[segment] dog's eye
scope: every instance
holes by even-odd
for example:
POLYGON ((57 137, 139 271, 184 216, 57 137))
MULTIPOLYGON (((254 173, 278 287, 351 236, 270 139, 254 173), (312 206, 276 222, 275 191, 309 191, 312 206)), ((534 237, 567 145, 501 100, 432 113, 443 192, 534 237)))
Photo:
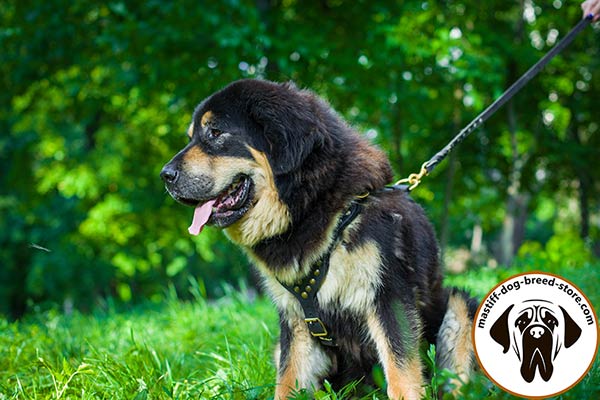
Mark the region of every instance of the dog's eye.
POLYGON ((209 138, 213 139, 217 138, 223 133, 221 130, 214 128, 209 128, 208 133, 209 138))

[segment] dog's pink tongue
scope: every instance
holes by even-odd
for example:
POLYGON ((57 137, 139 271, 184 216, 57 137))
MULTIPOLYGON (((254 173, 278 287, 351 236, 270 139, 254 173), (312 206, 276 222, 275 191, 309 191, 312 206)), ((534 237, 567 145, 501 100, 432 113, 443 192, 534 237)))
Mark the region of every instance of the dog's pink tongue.
POLYGON ((212 207, 216 200, 211 200, 203 204, 199 205, 195 208, 192 224, 188 229, 188 232, 192 235, 197 235, 201 232, 203 227, 208 221, 212 212, 212 207))

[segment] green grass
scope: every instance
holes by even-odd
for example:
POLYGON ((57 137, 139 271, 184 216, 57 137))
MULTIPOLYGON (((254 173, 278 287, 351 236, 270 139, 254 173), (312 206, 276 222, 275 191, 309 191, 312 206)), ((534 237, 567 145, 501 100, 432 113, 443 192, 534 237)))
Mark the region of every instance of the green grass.
MULTIPOLYGON (((77 312, 66 316, 57 312, 38 313, 14 324, 0 318, 0 399, 272 399, 275 372, 272 362, 272 350, 278 334, 277 316, 274 308, 267 299, 261 298, 251 301, 236 293, 230 293, 227 297, 215 302, 209 302, 199 297, 195 302, 166 301, 162 306, 142 307, 126 312, 107 311, 86 315, 77 312)), ((505 271, 482 269, 447 279, 450 283, 485 292, 497 282, 499 276, 508 275, 505 271)), ((462 389, 459 399, 508 399, 515 398, 497 389, 480 373, 462 389)), ((599 299, 598 287, 600 266, 570 271, 557 271, 580 286, 595 305, 599 299)), ((559 398, 568 399, 600 399, 600 370, 598 362, 581 383, 559 398)), ((318 399, 342 399, 346 398, 385 399, 382 389, 358 396, 360 384, 353 383, 337 393, 327 386, 314 395, 318 399)), ((434 372, 427 388, 428 398, 433 398, 436 391, 448 377, 447 371, 438 371, 432 363, 431 349, 424 359, 434 372)), ((300 392, 297 399, 308 399, 314 397, 300 392)), ((448 393, 442 399, 452 398, 448 393)))
POLYGON ((267 398, 273 389, 272 347, 276 337, 276 312, 267 300, 259 299, 251 304, 236 296, 230 296, 226 299, 210 304, 205 301, 187 303, 172 301, 157 309, 140 309, 125 313, 108 312, 91 315, 74 314, 66 316, 51 312, 31 317, 19 323, 0 322, 0 399, 140 399, 233 398, 238 399, 267 398))

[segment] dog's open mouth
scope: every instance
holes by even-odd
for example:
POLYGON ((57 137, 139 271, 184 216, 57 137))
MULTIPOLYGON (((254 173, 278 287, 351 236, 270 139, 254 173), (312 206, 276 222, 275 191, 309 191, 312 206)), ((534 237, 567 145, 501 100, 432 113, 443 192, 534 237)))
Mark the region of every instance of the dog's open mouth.
POLYGON ((224 228, 236 222, 248 211, 252 196, 253 182, 248 176, 240 176, 233 180, 232 184, 219 194, 216 198, 203 202, 198 203, 195 209, 192 223, 188 230, 191 235, 198 235, 207 223, 224 228))

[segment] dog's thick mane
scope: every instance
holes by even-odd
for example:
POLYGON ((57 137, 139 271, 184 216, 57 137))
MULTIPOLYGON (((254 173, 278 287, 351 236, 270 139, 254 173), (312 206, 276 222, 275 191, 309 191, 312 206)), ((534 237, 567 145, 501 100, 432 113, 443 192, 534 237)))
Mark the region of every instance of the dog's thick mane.
POLYGON ((252 252, 272 268, 290 265, 293 260, 302 263, 303 257, 322 244, 327 230, 333 223, 336 215, 346 207, 353 197, 383 187, 393 179, 392 169, 385 154, 362 138, 335 113, 329 105, 309 91, 297 89, 292 83, 277 84, 264 81, 240 81, 245 88, 240 94, 244 97, 249 113, 264 131, 272 158, 275 181, 281 200, 288 205, 292 220, 289 230, 279 235, 264 240, 252 247, 252 252))

